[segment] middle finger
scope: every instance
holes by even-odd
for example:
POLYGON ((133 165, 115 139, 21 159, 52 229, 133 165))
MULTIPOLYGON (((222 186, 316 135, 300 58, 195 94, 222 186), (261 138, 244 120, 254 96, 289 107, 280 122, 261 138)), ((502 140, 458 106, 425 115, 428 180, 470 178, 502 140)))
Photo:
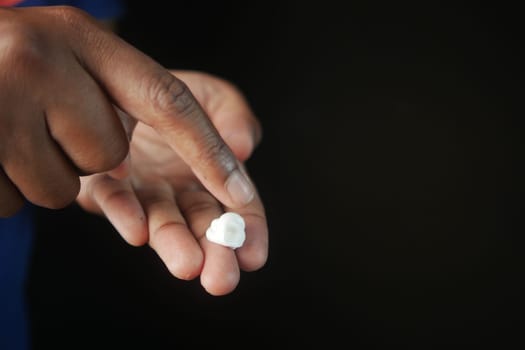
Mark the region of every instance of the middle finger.
POLYGON ((138 198, 142 205, 147 217, 149 236, 149 244, 156 252, 172 274, 181 279, 190 280, 198 276, 201 270, 203 262, 203 254, 201 248, 195 238, 191 233, 185 220, 175 202, 174 195, 171 186, 163 180, 158 179, 138 181, 135 177, 134 186, 138 198))
POLYGON ((205 233, 212 220, 220 216, 224 212, 220 204, 209 192, 203 191, 188 191, 181 193, 178 197, 178 202, 191 230, 200 243, 204 253, 204 265, 201 274, 201 284, 211 295, 224 295, 233 291, 239 282, 240 272, 235 253, 233 249, 212 242, 207 239, 205 233))

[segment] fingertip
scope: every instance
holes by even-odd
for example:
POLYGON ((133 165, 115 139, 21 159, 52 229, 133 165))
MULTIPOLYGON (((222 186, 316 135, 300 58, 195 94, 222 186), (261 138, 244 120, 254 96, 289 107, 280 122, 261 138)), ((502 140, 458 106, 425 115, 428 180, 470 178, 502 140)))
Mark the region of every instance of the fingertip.
POLYGON ((127 209, 123 209, 123 212, 118 213, 114 212, 110 213, 106 212, 106 216, 123 239, 129 244, 133 246, 138 247, 145 245, 148 241, 148 236, 149 236, 145 217, 142 213, 142 209, 138 210, 138 208, 133 209, 128 207, 127 209))
POLYGON ((254 137, 248 133, 234 133, 225 137, 225 141, 232 151, 237 159, 242 162, 246 161, 251 155, 253 151, 255 146, 255 142, 254 137))
POLYGON ((240 248, 243 250, 242 254, 249 257, 245 259, 239 259, 239 266, 243 271, 250 272, 256 271, 264 267, 267 262, 268 256, 268 249, 264 247, 256 246, 247 246, 240 248))
POLYGON ((252 220, 248 217, 246 221, 246 227, 247 237, 244 244, 236 252, 240 269, 249 272, 259 270, 266 264, 268 257, 268 229, 262 220, 252 220))
POLYGON ((205 263, 201 275, 201 284, 208 293, 215 296, 225 295, 231 293, 237 286, 240 280, 240 272, 234 250, 231 248, 207 241, 203 236, 201 244, 206 255, 205 258, 205 263))
POLYGON ((62 179, 64 184, 60 189, 54 189, 48 193, 43 193, 42 197, 40 192, 37 196, 33 197, 32 193, 27 194, 27 195, 23 192, 30 201, 36 205, 44 207, 50 209, 61 209, 66 207, 73 203, 78 196, 79 195, 81 186, 79 177, 73 176, 69 177, 65 177, 62 179))
POLYGON ((147 226, 145 222, 145 218, 137 218, 144 223, 138 227, 133 228, 126 231, 119 232, 120 234, 127 243, 132 246, 137 247, 143 246, 148 243, 148 235, 147 226))
POLYGON ((152 218, 150 218, 150 231, 149 244, 157 253, 171 274, 176 277, 183 280, 191 280, 197 277, 201 272, 204 262, 204 255, 199 245, 188 231, 186 224, 172 222, 163 224, 160 228, 152 229, 152 218))
POLYGON ((170 256, 165 263, 170 273, 176 277, 180 279, 189 281, 194 279, 200 274, 204 262, 204 258, 201 250, 188 249, 188 250, 180 249, 178 253, 170 256))
POLYGON ((201 284, 204 288, 210 295, 217 296, 221 296, 229 294, 235 290, 240 280, 240 271, 237 269, 219 274, 205 273, 201 274, 201 284))

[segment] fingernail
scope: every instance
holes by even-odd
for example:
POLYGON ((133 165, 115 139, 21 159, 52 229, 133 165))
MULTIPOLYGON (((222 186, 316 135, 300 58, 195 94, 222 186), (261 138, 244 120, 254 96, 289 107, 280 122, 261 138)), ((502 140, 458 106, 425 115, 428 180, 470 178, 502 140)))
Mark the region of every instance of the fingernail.
POLYGON ((242 205, 246 205, 253 199, 255 191, 249 180, 247 178, 239 169, 235 169, 231 174, 226 182, 225 186, 232 200, 237 204, 242 205))

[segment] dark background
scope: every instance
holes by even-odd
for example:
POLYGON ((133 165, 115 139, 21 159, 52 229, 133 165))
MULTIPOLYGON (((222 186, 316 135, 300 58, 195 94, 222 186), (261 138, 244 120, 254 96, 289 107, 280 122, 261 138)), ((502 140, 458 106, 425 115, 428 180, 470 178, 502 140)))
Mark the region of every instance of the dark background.
POLYGON ((34 346, 40 349, 88 345, 159 349, 192 344, 242 347, 290 345, 341 344, 343 348, 384 348, 393 345, 428 347, 454 344, 473 345, 521 342, 522 318, 523 239, 518 228, 524 190, 517 178, 518 140, 523 129, 518 103, 522 95, 520 11, 505 5, 490 7, 456 5, 348 4, 333 2, 201 2, 127 1, 128 11, 120 22, 120 35, 167 67, 204 70, 232 80, 243 90, 262 123, 265 137, 248 165, 266 205, 270 230, 270 257, 261 271, 242 275, 239 287, 227 297, 209 297, 197 281, 185 282, 174 279, 149 247, 136 248, 128 246, 104 219, 88 215, 75 206, 57 211, 38 210, 38 232, 29 288, 34 346), (219 330, 233 332, 238 328, 242 334, 219 335, 219 330))

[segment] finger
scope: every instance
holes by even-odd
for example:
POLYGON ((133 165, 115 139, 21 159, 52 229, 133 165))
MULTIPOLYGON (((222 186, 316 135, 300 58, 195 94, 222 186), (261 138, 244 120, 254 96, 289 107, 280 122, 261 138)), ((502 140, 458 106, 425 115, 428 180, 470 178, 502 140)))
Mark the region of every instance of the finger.
POLYGON ((203 254, 199 245, 189 230, 186 223, 175 202, 173 193, 168 183, 157 181, 136 181, 134 184, 135 189, 147 216, 149 236, 149 244, 156 252, 172 274, 178 278, 186 280, 190 280, 198 276, 201 270, 203 262, 203 254))
POLYGON ((245 271, 254 271, 259 269, 264 266, 268 258, 269 236, 267 220, 263 203, 259 195, 256 193, 255 198, 248 206, 238 209, 226 208, 226 211, 233 211, 242 216, 245 222, 245 226, 246 238, 242 246, 235 250, 240 268, 245 271))
POLYGON ((121 163, 125 158, 128 152, 129 144, 124 127, 115 110, 103 92, 91 77, 77 65, 64 71, 60 71, 55 74, 57 81, 57 87, 62 93, 52 95, 53 99, 46 101, 46 114, 49 132, 65 153, 82 173, 89 174, 111 170, 121 163), (70 88, 73 83, 74 88, 70 88))
POLYGON ((107 175, 117 180, 126 180, 130 174, 131 172, 131 154, 129 151, 125 158, 118 166, 107 172, 107 175))
MULTIPOLYGON (((57 145, 49 136, 45 122, 45 117, 33 119, 34 123, 24 123, 12 129, 8 141, 10 148, 9 152, 5 154, 2 163, 5 173, 26 199, 37 205, 53 209, 62 208, 74 201, 79 191, 80 183, 76 171, 57 145)), ((26 120, 25 116, 20 116, 19 120, 26 120)))
POLYGON ((247 160, 260 142, 262 138, 262 128, 260 123, 242 92, 230 82, 210 74, 202 72, 183 70, 175 70, 171 72, 185 82, 193 92, 211 119, 221 136, 232 150, 237 158, 241 161, 247 160))
POLYGON ((81 190, 78 201, 83 207, 93 212, 103 213, 110 222, 120 234, 126 242, 134 246, 140 246, 144 244, 148 241, 148 234, 146 220, 146 215, 129 182, 124 180, 117 180, 104 174, 99 174, 81 178, 81 190))
POLYGON ((202 191, 182 192, 178 198, 178 202, 182 212, 188 223, 191 230, 199 242, 204 252, 205 259, 203 268, 201 272, 201 284, 211 295, 224 295, 229 293, 235 289, 239 282, 240 273, 235 253, 231 248, 220 245, 207 240, 205 233, 212 220, 220 216, 223 212, 219 203, 208 192, 202 191))
POLYGON ((191 168, 206 188, 223 203, 231 207, 241 207, 253 200, 254 192, 253 185, 249 179, 242 175, 237 161, 231 150, 224 142, 204 111, 186 85, 163 67, 110 32, 100 30, 95 21, 78 12, 70 16, 70 23, 85 23, 85 26, 68 26, 69 43, 79 59, 112 98, 114 103, 131 116, 153 127, 191 168))
POLYGON ((17 189, 7 177, 0 167, 0 217, 9 217, 13 215, 22 208, 24 202, 22 197, 17 189))
POLYGON ((260 142, 262 137, 262 129, 259 122, 254 118, 251 117, 252 114, 245 110, 237 109, 233 107, 226 107, 218 113, 215 124, 221 136, 232 150, 237 158, 242 162, 246 161, 252 154, 260 142), (231 110, 231 114, 227 112, 231 110))

